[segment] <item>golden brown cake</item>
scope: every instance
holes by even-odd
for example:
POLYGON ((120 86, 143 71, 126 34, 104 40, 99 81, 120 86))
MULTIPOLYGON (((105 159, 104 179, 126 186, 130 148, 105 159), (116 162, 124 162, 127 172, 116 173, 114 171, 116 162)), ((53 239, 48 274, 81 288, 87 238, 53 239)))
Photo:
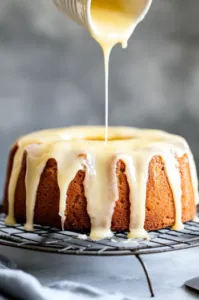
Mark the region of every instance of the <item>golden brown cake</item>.
POLYGON ((11 225, 24 222, 26 230, 33 230, 33 224, 46 225, 79 232, 90 232, 91 239, 100 239, 111 236, 112 231, 129 231, 129 238, 147 237, 147 231, 172 226, 176 230, 182 229, 184 222, 194 219, 196 215, 196 206, 198 202, 198 190, 196 169, 192 154, 186 142, 183 138, 160 131, 129 128, 109 127, 109 141, 104 143, 104 127, 74 127, 69 128, 36 132, 21 138, 12 147, 8 163, 4 197, 4 210, 7 215, 6 224, 11 225))

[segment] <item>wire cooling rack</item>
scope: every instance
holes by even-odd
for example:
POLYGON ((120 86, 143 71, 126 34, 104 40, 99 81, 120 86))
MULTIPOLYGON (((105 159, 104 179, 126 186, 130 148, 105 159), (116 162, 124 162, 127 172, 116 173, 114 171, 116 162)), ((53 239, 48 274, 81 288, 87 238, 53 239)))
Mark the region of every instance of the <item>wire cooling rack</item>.
POLYGON ((6 226, 4 222, 5 215, 0 214, 0 245, 14 247, 36 251, 69 255, 115 256, 128 255, 134 255, 139 261, 144 271, 149 287, 152 296, 154 296, 151 280, 145 264, 142 259, 141 255, 160 253, 191 248, 199 246, 199 223, 193 221, 185 223, 185 229, 182 231, 174 231, 169 228, 150 232, 151 240, 127 240, 127 233, 116 233, 112 239, 97 241, 92 241, 87 234, 82 234, 66 231, 61 231, 57 229, 44 226, 40 226, 36 225, 34 232, 28 232, 24 230, 22 225, 18 224, 16 226, 10 227, 6 226))
POLYGON ((66 231, 61 231, 53 228, 42 226, 35 226, 34 232, 28 232, 24 230, 22 225, 19 224, 15 226, 11 227, 6 226, 4 222, 4 215, 0 213, 0 245, 4 245, 14 247, 37 251, 73 255, 101 255, 105 256, 116 255, 140 255, 157 253, 185 249, 199 246, 199 223, 195 222, 189 222, 185 224, 185 229, 182 231, 174 231, 169 228, 150 232, 151 240, 128 240, 126 233, 116 233, 113 238, 108 240, 92 241, 86 234, 82 234, 66 231))

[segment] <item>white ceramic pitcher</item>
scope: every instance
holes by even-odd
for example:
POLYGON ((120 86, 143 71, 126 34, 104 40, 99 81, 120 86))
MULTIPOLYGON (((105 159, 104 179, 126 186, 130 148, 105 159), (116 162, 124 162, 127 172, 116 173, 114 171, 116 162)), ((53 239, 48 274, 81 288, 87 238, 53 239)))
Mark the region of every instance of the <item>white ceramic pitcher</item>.
MULTIPOLYGON (((93 30, 93 25, 91 13, 91 4, 92 0, 53 0, 56 5, 59 9, 61 11, 75 21, 84 27, 90 32, 94 31, 93 30)), ((133 31, 138 24, 140 22, 141 22, 147 13, 152 3, 152 0, 122 0, 125 1, 131 1, 133 5, 135 2, 138 10, 137 13, 136 23, 135 20, 132 15, 132 30, 131 35, 133 31)))

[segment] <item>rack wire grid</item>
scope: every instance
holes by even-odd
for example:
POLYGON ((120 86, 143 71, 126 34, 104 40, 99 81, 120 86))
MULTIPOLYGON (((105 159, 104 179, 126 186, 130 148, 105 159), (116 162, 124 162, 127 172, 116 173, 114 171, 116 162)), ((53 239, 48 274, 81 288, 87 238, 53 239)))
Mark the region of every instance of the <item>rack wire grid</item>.
POLYGON ((14 247, 36 251, 69 255, 86 255, 109 256, 134 255, 139 260, 145 274, 152 297, 154 293, 150 277, 146 267, 140 255, 142 255, 167 252, 191 248, 199 246, 199 223, 194 221, 187 222, 183 231, 174 231, 170 228, 163 229, 150 232, 150 240, 128 240, 127 233, 115 233, 113 238, 111 239, 96 241, 92 241, 87 234, 80 234, 68 231, 62 231, 58 229, 44 226, 35 225, 35 229, 34 232, 28 232, 24 230, 23 225, 19 224, 9 227, 5 225, 5 215, 0 212, 0 245, 14 247))

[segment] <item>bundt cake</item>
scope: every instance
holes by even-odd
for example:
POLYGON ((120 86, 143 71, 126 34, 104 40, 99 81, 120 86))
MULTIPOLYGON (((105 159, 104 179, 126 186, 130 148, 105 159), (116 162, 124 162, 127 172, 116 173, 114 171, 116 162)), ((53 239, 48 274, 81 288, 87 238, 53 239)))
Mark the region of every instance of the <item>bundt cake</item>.
POLYGON ((110 237, 113 231, 120 232, 129 231, 129 238, 147 237, 147 231, 173 226, 173 230, 182 230, 184 222, 195 219, 198 200, 198 190, 196 169, 192 154, 186 142, 183 138, 160 131, 129 128, 109 127, 109 142, 104 142, 104 127, 73 127, 69 128, 36 132, 21 138, 12 146, 8 163, 4 197, 4 210, 7 215, 6 224, 11 225, 18 223, 25 223, 25 230, 33 231, 33 224, 45 225, 62 229, 80 232, 90 232, 90 237, 95 240, 110 237))

